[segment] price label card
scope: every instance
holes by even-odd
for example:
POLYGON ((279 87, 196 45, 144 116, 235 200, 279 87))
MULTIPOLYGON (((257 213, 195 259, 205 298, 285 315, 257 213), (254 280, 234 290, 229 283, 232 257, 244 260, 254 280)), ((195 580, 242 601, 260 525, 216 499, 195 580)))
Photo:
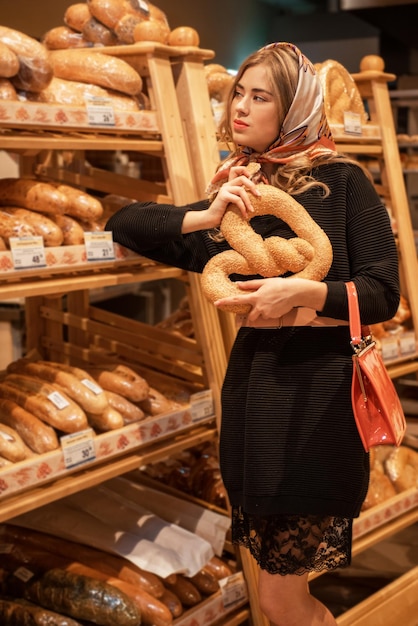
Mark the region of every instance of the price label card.
POLYGON ((196 422, 214 415, 214 409, 212 391, 210 390, 205 390, 191 395, 190 400, 192 421, 196 422))
POLYGON ((344 129, 346 133, 358 135, 362 135, 362 129, 361 118, 360 114, 354 113, 347 110, 344 114, 344 129))
POLYGON ((115 257, 112 234, 110 231, 98 231, 96 232, 85 232, 84 235, 87 259, 89 261, 115 260, 115 257))
POLYGON ((63 452, 65 467, 68 469, 81 466, 95 460, 96 456, 94 437, 94 433, 92 429, 87 429, 82 431, 63 436, 60 440, 63 452))
POLYGON ((114 111, 108 100, 95 98, 91 98, 86 107, 87 112, 88 124, 92 126, 98 126, 115 127, 115 118, 114 111))
POLYGON ((222 597, 223 604, 225 608, 230 608, 236 604, 245 602, 247 599, 247 587, 242 572, 238 572, 230 576, 219 581, 222 597))
POLYGON ((46 267, 45 250, 42 236, 21 237, 23 238, 11 237, 10 240, 10 246, 15 270, 16 269, 29 269, 46 267))
POLYGON ((415 334, 414 332, 403 332, 405 333, 400 333, 399 337, 399 341, 400 351, 401 355, 406 355, 415 354, 417 350, 417 346, 415 334))

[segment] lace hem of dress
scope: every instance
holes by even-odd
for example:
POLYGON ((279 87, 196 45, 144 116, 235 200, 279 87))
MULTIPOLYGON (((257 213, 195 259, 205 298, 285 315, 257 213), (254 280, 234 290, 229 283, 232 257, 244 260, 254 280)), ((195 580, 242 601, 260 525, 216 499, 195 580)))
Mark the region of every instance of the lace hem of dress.
POLYGON ((270 515, 264 516, 248 515, 239 507, 232 507, 232 542, 248 549, 261 568, 272 574, 286 575, 291 574, 301 575, 314 571, 331 570, 348 566, 351 561, 352 529, 352 519, 332 516, 308 515, 270 515))

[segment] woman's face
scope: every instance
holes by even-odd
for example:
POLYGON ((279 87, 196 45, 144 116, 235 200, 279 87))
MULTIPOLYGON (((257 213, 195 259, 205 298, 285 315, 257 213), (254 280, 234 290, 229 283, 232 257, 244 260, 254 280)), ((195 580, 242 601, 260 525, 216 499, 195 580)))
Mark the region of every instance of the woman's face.
POLYGON ((279 114, 277 100, 273 95, 266 66, 261 64, 247 68, 236 86, 231 106, 231 122, 232 136, 235 143, 249 147, 257 152, 261 152, 274 142, 279 133, 279 114))

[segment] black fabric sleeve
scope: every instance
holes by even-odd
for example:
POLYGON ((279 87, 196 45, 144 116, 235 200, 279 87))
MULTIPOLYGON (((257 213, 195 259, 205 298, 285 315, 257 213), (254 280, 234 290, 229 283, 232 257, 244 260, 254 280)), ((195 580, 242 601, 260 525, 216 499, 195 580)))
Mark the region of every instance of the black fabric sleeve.
POLYGON ((185 235, 181 232, 184 215, 190 210, 205 210, 208 205, 208 201, 202 201, 181 207, 150 202, 144 203, 133 203, 122 208, 109 219, 105 227, 106 230, 112 231, 113 240, 139 254, 156 261, 191 271, 201 272, 210 256, 206 244, 208 237, 206 231, 199 231, 185 235))
POLYGON ((372 184, 358 167, 353 166, 350 170, 346 191, 347 213, 346 237, 350 266, 350 276, 344 278, 344 281, 327 281, 328 295, 322 314, 340 319, 348 319, 348 306, 344 282, 354 280, 357 289, 362 323, 371 324, 387 320, 394 316, 398 308, 400 296, 398 255, 388 212, 381 202, 372 184))

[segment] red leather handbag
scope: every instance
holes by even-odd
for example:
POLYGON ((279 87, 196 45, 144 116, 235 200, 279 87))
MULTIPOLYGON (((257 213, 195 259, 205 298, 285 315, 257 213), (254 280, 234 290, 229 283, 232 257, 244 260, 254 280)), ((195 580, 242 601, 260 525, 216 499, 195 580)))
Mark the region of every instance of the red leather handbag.
POLYGON ((348 297, 351 342, 354 352, 353 357, 353 371, 351 395, 353 411, 359 434, 365 450, 369 451, 370 447, 385 444, 400 445, 406 430, 406 421, 399 397, 380 354, 372 337, 368 326, 361 326, 357 293, 354 282, 348 282, 346 285, 348 297))

